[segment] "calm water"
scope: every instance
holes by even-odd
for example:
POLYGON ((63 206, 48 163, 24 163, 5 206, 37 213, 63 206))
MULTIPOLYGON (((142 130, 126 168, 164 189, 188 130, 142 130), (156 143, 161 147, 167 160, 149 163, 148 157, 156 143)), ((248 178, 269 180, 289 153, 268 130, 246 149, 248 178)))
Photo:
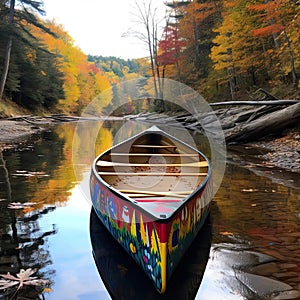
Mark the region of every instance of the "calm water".
MULTIPOLYGON (((35 268, 37 276, 51 281, 50 286, 44 289, 28 287, 20 290, 19 295, 23 299, 112 299, 200 299, 300 299, 298 292, 300 288, 300 200, 299 177, 286 172, 260 169, 253 163, 246 163, 235 153, 229 156, 239 163, 228 163, 222 185, 213 202, 211 217, 176 272, 165 296, 159 296, 138 268, 116 244, 93 215, 86 191, 90 165, 95 155, 108 148, 121 130, 120 140, 125 134, 131 135, 136 131, 135 126, 123 129, 120 122, 109 122, 98 124, 94 122, 85 124, 74 136, 75 124, 63 124, 19 144, 16 148, 3 151, 0 157, 0 274, 15 274, 21 269, 35 268), (18 204, 9 208, 11 204, 19 201, 23 207, 18 204), (95 138, 100 127, 100 135, 95 138), (83 137, 85 142, 80 144, 83 137)), ((15 291, 11 290, 0 293, 0 299, 10 299, 15 291)))

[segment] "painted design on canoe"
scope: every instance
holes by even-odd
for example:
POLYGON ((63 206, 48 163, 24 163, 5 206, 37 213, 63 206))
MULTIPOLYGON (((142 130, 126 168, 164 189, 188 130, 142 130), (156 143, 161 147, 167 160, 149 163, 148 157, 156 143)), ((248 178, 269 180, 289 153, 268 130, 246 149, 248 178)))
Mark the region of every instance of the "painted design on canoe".
MULTIPOLYGON (((160 298, 153 286, 152 282, 144 276, 144 272, 128 254, 120 248, 110 235, 108 231, 97 216, 93 208, 90 217, 90 235, 93 252, 93 256, 100 276, 106 288, 112 299, 144 299, 146 294, 148 299, 156 299, 160 298)), ((209 257, 212 234, 209 220, 207 220, 196 237, 189 249, 189 255, 183 257, 180 263, 177 267, 167 288, 168 299, 181 299, 180 295, 196 295, 202 280, 206 265, 209 257), (191 272, 191 264, 193 267, 193 272, 191 272), (169 284, 173 286, 170 290, 169 284)))
MULTIPOLYGON (((132 258, 137 262, 152 281, 157 290, 162 293, 165 291, 167 283, 180 260, 199 231, 209 212, 212 193, 212 183, 210 177, 210 166, 204 155, 190 147, 175 140, 171 140, 177 147, 162 147, 158 145, 151 149, 161 156, 146 155, 151 147, 142 147, 141 141, 145 141, 145 135, 140 135, 133 139, 135 147, 130 147, 130 157, 135 159, 127 162, 118 157, 118 161, 111 160, 113 153, 121 152, 123 144, 119 145, 99 156, 94 163, 90 181, 91 196, 94 208, 99 218, 113 236, 123 247, 132 258), (131 175, 135 172, 148 174, 143 176, 131 175), (144 156, 134 156, 134 154, 143 154, 135 151, 143 151, 144 156), (182 156, 183 151, 194 156, 182 156), (167 156, 163 154, 179 154, 179 156, 167 156), (157 175, 148 175, 149 169, 157 175), (164 172, 168 174, 175 174, 164 176, 164 172), (103 161, 110 162, 102 164, 103 161), (195 175, 185 175, 191 173, 195 175)), ((148 134, 152 137, 159 134, 163 136, 163 142, 169 142, 170 136, 164 137, 162 131, 146 133, 146 141, 148 134)))

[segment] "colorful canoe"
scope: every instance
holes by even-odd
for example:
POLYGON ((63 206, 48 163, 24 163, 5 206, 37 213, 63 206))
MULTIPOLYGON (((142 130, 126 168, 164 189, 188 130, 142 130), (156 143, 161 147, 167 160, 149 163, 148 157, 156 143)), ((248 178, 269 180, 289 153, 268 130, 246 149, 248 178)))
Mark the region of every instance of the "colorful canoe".
POLYGON ((189 247, 204 223, 209 212, 212 195, 211 166, 207 158, 201 152, 154 126, 149 129, 111 148, 97 157, 93 162, 90 183, 91 197, 96 214, 111 234, 144 271, 152 281, 157 290, 161 293, 165 292, 167 284, 183 255, 189 247))
POLYGON ((142 270, 128 255, 115 240, 110 234, 95 213, 93 208, 90 214, 90 237, 94 260, 103 283, 112 299, 195 299, 202 281, 209 257, 212 238, 211 222, 209 216, 193 242, 187 254, 182 259, 174 272, 171 279, 168 283, 168 288, 164 295, 158 295, 152 283, 142 270))

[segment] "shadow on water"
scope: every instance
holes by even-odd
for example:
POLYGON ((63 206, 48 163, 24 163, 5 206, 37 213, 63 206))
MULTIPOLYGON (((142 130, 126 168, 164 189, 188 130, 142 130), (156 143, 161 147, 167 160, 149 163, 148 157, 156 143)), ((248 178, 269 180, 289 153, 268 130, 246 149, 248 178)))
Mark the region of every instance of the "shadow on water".
POLYGON ((162 295, 157 292, 152 283, 142 270, 113 238, 98 218, 92 208, 90 218, 90 235, 94 258, 100 275, 108 290, 112 299, 143 299, 147 300, 158 299, 194 299, 201 283, 209 255, 212 237, 210 218, 208 218, 199 234, 197 236, 190 248, 175 271, 172 278, 168 284, 166 293, 162 295))

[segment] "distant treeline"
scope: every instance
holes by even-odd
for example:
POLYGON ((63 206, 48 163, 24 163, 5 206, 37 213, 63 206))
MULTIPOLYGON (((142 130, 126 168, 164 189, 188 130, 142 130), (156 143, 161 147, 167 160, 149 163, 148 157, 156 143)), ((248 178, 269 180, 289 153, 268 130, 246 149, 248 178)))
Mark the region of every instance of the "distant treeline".
POLYGON ((88 55, 88 61, 91 62, 95 63, 95 65, 105 73, 109 73, 113 72, 117 77, 123 78, 128 73, 140 73, 141 69, 141 67, 140 62, 136 59, 128 59, 126 60, 119 57, 111 56, 106 57, 104 56, 96 56, 88 55))

